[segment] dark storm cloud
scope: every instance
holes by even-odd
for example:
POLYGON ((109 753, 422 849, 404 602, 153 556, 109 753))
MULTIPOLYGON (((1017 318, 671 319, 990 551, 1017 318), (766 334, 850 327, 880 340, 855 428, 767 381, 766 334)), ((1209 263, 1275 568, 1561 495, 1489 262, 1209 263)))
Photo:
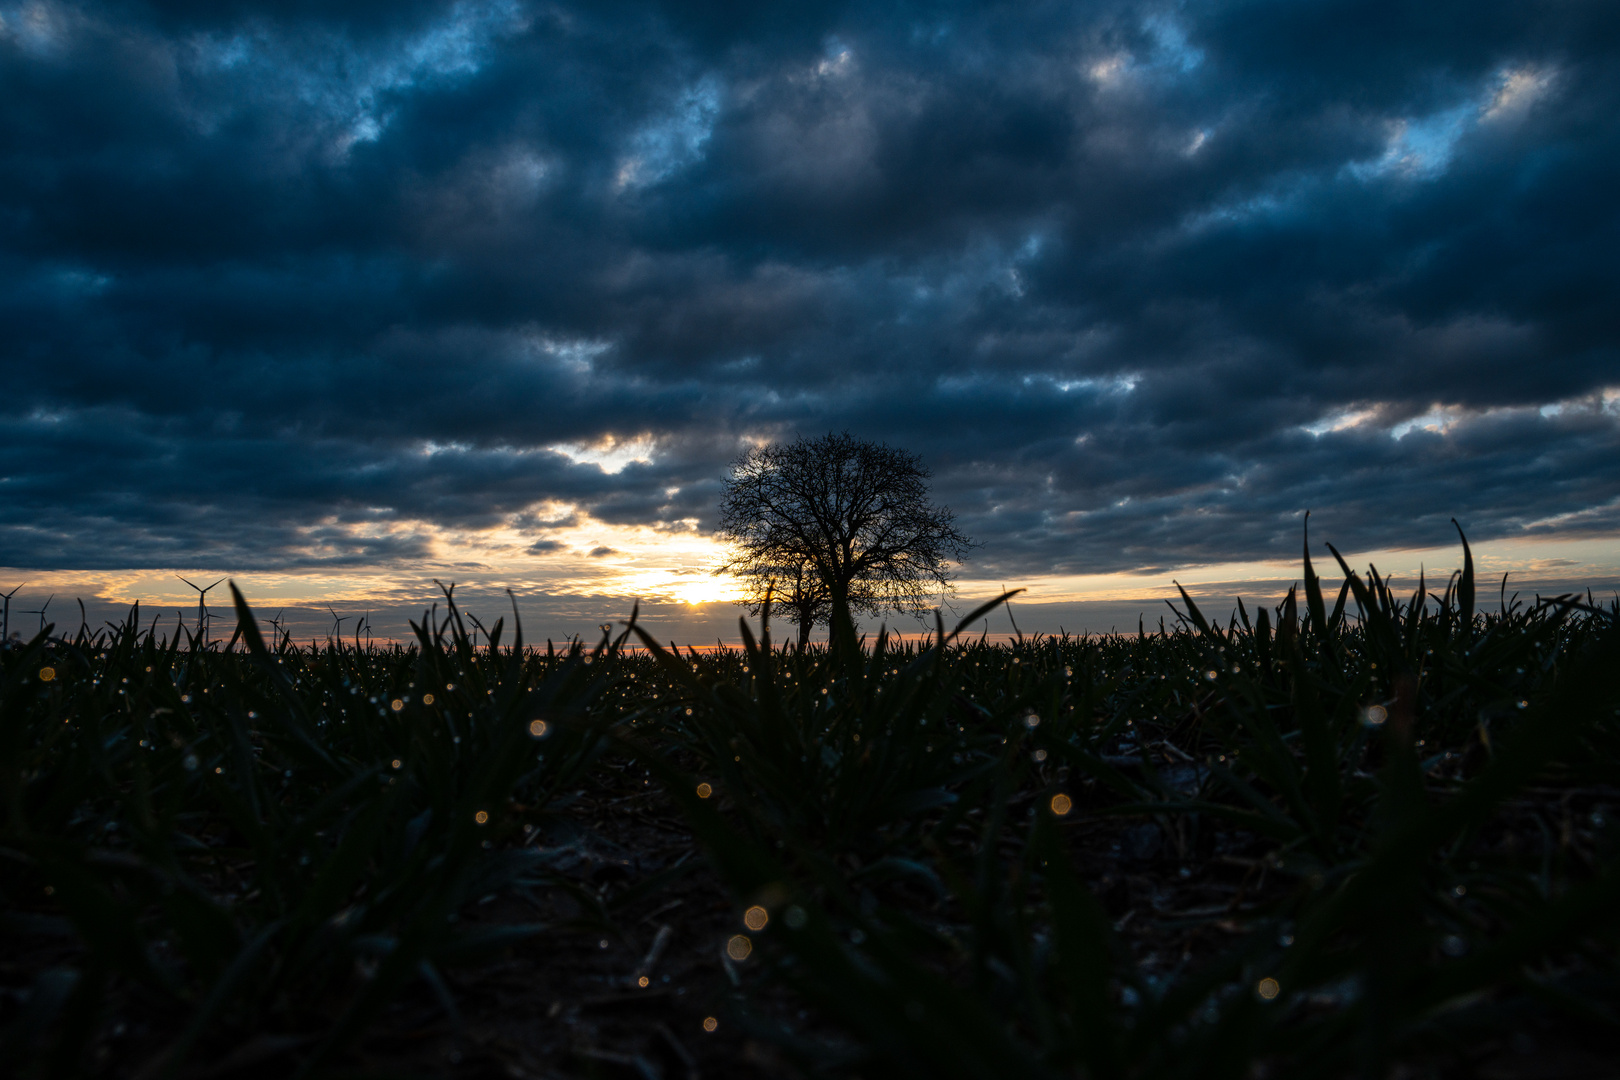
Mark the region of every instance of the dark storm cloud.
POLYGON ((136 3, 0 5, 0 565, 52 568, 217 565, 256 569, 407 562, 427 552, 432 528, 517 527, 544 556, 554 503, 614 523, 709 527, 720 477, 744 438, 847 429, 922 452, 989 572, 1107 571, 1292 553, 1304 508, 1342 548, 1447 543, 1453 515, 1477 538, 1569 531, 1612 536, 1620 517, 1619 213, 1620 13, 1610 4, 1173 3, 860 5, 429 3, 136 3), (607 472, 584 450, 644 438, 657 447, 650 460, 607 472))

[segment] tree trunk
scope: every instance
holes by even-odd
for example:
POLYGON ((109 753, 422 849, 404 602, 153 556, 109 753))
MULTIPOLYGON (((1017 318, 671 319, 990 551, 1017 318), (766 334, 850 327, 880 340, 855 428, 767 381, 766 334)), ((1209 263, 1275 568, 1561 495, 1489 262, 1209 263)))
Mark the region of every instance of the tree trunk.
POLYGON ((855 629, 848 599, 849 593, 848 582, 836 576, 829 584, 831 595, 831 609, 829 621, 829 648, 836 649, 841 637, 849 648, 854 648, 856 644, 855 629))

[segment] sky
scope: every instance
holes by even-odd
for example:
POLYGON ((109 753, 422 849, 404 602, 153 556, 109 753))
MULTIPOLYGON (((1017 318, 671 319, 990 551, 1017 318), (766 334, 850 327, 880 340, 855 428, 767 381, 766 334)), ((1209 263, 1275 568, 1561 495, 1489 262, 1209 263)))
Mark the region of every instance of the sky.
POLYGON ((150 615, 195 608, 191 588, 227 576, 311 636, 335 625, 399 637, 445 582, 492 620, 516 596, 529 634, 594 634, 640 600, 654 630, 732 641, 737 615, 713 530, 727 464, 759 442, 844 431, 916 452, 932 472, 933 495, 979 545, 960 569, 956 608, 1015 586, 1023 632, 1154 624, 1177 580, 1207 598, 1276 597, 1299 573, 1304 511, 1324 578, 1330 541, 1355 565, 1441 582, 1460 562, 1456 517, 1487 572, 1533 592, 1620 585, 1620 12, 1610 0, 1547 2, 855 3, 200 0, 0 3, 0 592, 12 591, 13 630, 51 621, 111 618, 138 599, 150 615))

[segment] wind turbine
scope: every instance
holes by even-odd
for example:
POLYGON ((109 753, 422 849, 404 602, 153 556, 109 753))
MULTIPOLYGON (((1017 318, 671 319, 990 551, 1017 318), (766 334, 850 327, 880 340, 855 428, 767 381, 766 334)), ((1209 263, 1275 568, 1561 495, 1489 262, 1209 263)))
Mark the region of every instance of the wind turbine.
POLYGON ((26 583, 15 588, 11 592, 3 594, 3 628, 0 628, 0 642, 9 641, 10 637, 9 624, 9 604, 11 599, 21 588, 25 587, 26 583))
POLYGON ((349 616, 340 617, 336 615, 335 611, 329 603, 327 608, 334 619, 334 627, 329 636, 333 636, 337 637, 341 645, 341 622, 353 618, 349 616))
POLYGON ((198 617, 199 637, 202 644, 206 647, 207 642, 206 635, 206 629, 207 611, 205 601, 206 593, 219 584, 225 581, 223 577, 206 588, 200 587, 179 575, 174 575, 199 593, 199 612, 198 617))

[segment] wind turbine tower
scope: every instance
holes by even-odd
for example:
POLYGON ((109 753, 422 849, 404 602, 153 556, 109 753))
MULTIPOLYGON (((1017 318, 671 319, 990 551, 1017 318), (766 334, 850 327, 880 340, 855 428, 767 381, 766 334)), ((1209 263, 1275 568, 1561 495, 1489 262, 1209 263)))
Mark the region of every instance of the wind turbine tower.
POLYGON ((3 594, 3 620, 0 620, 0 642, 9 641, 10 636, 9 625, 9 606, 11 598, 27 584, 14 588, 11 592, 3 594))

